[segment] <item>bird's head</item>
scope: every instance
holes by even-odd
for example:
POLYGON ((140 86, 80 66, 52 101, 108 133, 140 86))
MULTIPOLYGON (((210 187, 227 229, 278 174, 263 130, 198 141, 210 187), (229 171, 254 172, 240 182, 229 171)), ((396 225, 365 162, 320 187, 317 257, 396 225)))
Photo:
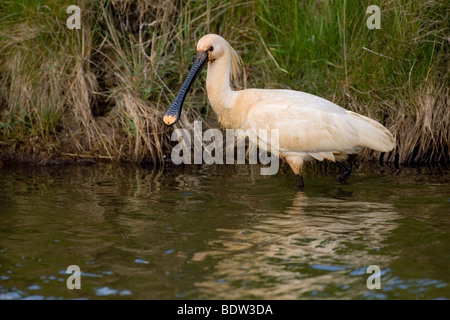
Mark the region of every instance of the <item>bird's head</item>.
POLYGON ((229 47, 229 45, 225 39, 218 35, 214 34, 208 34, 203 37, 198 41, 197 46, 197 52, 207 52, 208 56, 208 61, 211 63, 220 58, 229 47))
POLYGON ((218 35, 214 34, 209 34, 202 37, 197 44, 197 52, 194 58, 193 64, 178 94, 163 116, 162 121, 168 126, 175 124, 179 119, 181 115, 182 106, 188 91, 193 83, 200 73, 208 61, 212 63, 223 56, 227 49, 234 51, 229 45, 225 39, 218 35))

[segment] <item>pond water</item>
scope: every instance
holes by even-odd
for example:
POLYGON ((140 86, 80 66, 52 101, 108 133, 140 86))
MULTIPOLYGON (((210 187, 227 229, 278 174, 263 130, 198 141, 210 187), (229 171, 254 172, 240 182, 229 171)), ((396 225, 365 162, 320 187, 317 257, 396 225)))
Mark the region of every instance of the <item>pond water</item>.
POLYGON ((2 167, 0 171, 0 299, 334 299, 450 299, 450 169, 442 167, 397 168, 360 166, 352 175, 348 183, 340 184, 335 179, 337 172, 332 166, 306 170, 304 191, 299 191, 292 173, 285 167, 275 176, 261 176, 256 165, 167 166, 159 168, 112 164, 95 164, 58 167, 2 167), (81 289, 68 289, 66 282, 70 275, 66 270, 72 264, 81 269, 81 289), (370 265, 378 266, 381 274, 379 279, 380 289, 369 289, 367 283, 376 285, 375 273, 366 272, 370 265))

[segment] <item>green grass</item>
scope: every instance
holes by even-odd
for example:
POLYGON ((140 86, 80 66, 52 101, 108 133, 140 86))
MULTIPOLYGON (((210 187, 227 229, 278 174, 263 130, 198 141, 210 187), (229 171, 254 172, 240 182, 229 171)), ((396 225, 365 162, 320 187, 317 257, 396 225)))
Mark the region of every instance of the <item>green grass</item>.
POLYGON ((366 11, 369 2, 357 0, 337 1, 303 1, 287 0, 282 2, 260 1, 258 9, 258 27, 264 33, 266 41, 278 63, 289 71, 288 75, 279 74, 289 83, 299 83, 307 90, 317 94, 322 93, 333 94, 335 89, 332 85, 342 81, 346 89, 355 94, 372 90, 380 90, 381 98, 392 96, 392 90, 414 88, 421 84, 437 68, 442 68, 443 52, 445 46, 443 30, 448 29, 448 20, 443 19, 447 15, 444 3, 420 1, 371 1, 370 4, 378 5, 381 9, 381 30, 366 28, 366 21, 369 16, 366 11))
POLYGON ((363 1, 359 0, 335 1, 303 1, 289 0, 276 2, 260 0, 257 7, 257 28, 263 35, 269 49, 280 67, 289 73, 277 71, 276 82, 300 90, 328 98, 345 107, 373 117, 389 127, 397 137, 400 147, 384 160, 403 162, 427 162, 449 160, 448 144, 450 140, 448 124, 449 111, 447 106, 448 88, 448 67, 449 5, 444 1, 363 1), (379 6, 381 10, 381 30, 366 28, 366 9, 369 4, 379 6), (439 147, 435 146, 437 141, 443 144, 439 147))
MULTIPOLYGON (((162 161, 164 153, 170 153, 170 131, 163 126, 160 117, 175 96, 191 64, 196 42, 206 33, 220 33, 242 56, 245 64, 248 87, 271 88, 292 88, 325 97, 344 107, 377 119, 389 128, 397 138, 398 146, 393 152, 383 155, 367 151, 361 155, 361 159, 377 159, 398 163, 421 162, 449 162, 450 158, 448 145, 450 140, 449 81, 449 6, 445 0, 373 0, 286 0, 280 1, 258 0, 240 1, 236 0, 182 1, 169 0, 141 1, 126 0, 110 1, 5 0, 0 3, 0 139, 2 146, 0 157, 24 158, 39 161, 73 155, 137 161, 146 158, 162 161), (69 30, 66 26, 66 7, 74 3, 82 8, 82 30, 69 30), (366 26, 368 4, 381 7, 381 29, 369 30, 366 26)), ((179 126, 189 127, 194 118, 215 118, 207 100, 203 76, 193 86, 186 100, 184 113, 179 126)))

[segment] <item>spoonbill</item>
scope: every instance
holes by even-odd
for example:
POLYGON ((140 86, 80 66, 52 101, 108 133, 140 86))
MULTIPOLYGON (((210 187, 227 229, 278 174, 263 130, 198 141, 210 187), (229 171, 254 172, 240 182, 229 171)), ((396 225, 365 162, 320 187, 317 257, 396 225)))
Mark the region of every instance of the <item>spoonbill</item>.
POLYGON ((298 186, 303 187, 302 167, 305 161, 316 159, 322 161, 326 159, 335 163, 342 171, 337 181, 344 182, 349 178, 352 168, 342 161, 350 154, 356 153, 363 148, 368 148, 382 152, 390 152, 395 146, 395 139, 389 130, 375 120, 343 108, 323 98, 305 92, 283 89, 256 89, 232 90, 229 82, 237 77, 240 66, 240 57, 225 39, 215 34, 209 34, 202 37, 197 44, 197 52, 192 66, 178 94, 161 119, 168 127, 179 121, 183 103, 189 89, 208 61, 206 85, 208 99, 220 122, 225 128, 246 130, 251 128, 257 132, 259 128, 279 130, 279 143, 278 156, 286 161, 296 176, 298 186))

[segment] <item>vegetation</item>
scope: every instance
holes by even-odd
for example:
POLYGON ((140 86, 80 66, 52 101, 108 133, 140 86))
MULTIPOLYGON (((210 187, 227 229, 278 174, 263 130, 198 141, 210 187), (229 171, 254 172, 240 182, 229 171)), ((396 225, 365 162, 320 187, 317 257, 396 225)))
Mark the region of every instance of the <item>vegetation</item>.
MULTIPOLYGON (((81 9, 81 30, 67 28, 66 21, 70 15, 65 9, 75 1, 58 0, 3 0, 0 4, 0 159, 47 162, 57 159, 87 158, 138 161, 146 159, 159 162, 170 149, 170 130, 162 125, 161 116, 176 94, 191 64, 196 41, 208 33, 219 33, 243 56, 248 87, 287 88, 309 92, 331 100, 342 106, 378 120, 390 129, 397 138, 398 147, 388 155, 365 151, 360 158, 400 163, 450 162, 449 55, 450 8, 446 0, 335 0, 286 0, 280 1, 258 0, 241 1, 233 0, 184 1, 180 0, 79 0, 77 4, 81 9), (368 5, 378 5, 381 9, 381 29, 367 29, 368 5)), ((203 81, 196 81, 185 103, 187 109, 178 126, 190 127, 194 118, 215 119, 207 101, 203 81)))

